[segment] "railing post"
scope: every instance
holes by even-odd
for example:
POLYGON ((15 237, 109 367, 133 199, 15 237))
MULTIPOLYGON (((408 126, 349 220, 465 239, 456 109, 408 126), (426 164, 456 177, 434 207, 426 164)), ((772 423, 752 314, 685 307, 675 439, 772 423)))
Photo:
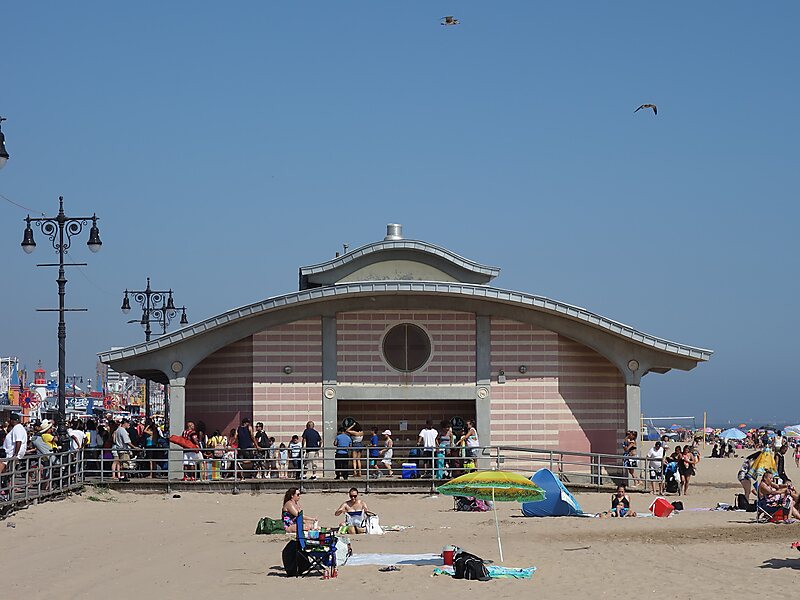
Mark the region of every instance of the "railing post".
POLYGON ((365 471, 366 475, 365 480, 365 493, 369 493, 370 489, 370 464, 371 458, 370 453, 371 447, 366 447, 366 458, 365 467, 366 467, 365 471))
POLYGON ((301 493, 305 493, 305 474, 304 476, 305 468, 304 460, 305 458, 304 453, 301 449, 300 453, 299 468, 299 478, 300 482, 299 487, 301 493))

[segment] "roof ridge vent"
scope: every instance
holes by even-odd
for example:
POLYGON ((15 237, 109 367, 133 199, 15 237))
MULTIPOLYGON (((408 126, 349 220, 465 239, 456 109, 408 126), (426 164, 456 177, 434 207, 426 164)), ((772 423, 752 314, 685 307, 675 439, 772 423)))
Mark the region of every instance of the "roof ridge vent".
POLYGON ((384 239, 384 241, 390 241, 401 240, 403 239, 402 232, 402 224, 393 224, 389 223, 391 224, 387 224, 387 234, 384 239))

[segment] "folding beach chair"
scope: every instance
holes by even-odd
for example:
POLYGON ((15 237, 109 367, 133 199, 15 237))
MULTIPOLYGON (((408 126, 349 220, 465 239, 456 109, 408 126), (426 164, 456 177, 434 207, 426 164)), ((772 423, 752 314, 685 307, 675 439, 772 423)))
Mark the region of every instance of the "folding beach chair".
POLYGON ((308 560, 309 564, 308 570, 296 573, 297 577, 304 575, 315 573, 324 575, 326 568, 330 569, 332 575, 335 571, 336 565, 336 548, 337 538, 331 534, 327 534, 322 544, 319 540, 307 538, 303 525, 303 512, 301 511, 298 516, 296 521, 297 533, 297 554, 302 555, 308 560))
POLYGON ((758 522, 762 521, 772 523, 778 523, 784 521, 788 515, 787 509, 782 505, 775 505, 771 506, 767 504, 765 499, 759 499, 756 504, 756 521, 758 522))

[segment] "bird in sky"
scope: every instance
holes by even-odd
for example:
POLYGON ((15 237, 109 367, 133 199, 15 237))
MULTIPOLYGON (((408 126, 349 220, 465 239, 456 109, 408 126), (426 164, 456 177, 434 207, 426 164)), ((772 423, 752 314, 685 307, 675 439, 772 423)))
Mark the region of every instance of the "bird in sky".
POLYGON ((633 112, 637 112, 642 109, 652 109, 655 115, 657 115, 657 106, 654 104, 642 104, 633 112))
POLYGON ((459 20, 455 18, 455 17, 451 15, 452 16, 446 16, 442 17, 442 20, 441 25, 446 26, 451 26, 460 24, 459 20))

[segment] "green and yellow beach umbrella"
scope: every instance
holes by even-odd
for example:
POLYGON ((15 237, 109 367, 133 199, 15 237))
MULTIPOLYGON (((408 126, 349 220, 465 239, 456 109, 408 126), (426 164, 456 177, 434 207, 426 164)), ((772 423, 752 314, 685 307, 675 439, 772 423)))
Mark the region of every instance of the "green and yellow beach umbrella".
POLYGON ((466 496, 478 499, 492 501, 495 519, 500 557, 500 561, 503 562, 503 554, 496 506, 495 502, 500 501, 533 502, 545 500, 545 492, 525 476, 516 473, 503 471, 477 471, 457 477, 438 487, 437 491, 443 494, 453 496, 466 496))

